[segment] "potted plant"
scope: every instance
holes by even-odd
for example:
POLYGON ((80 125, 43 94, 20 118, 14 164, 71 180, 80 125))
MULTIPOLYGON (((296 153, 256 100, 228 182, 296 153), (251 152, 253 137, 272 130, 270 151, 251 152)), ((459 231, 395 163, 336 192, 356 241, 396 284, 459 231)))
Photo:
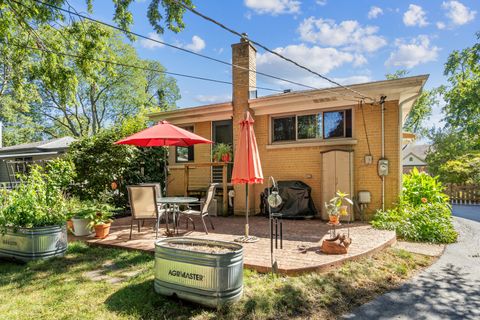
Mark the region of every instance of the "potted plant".
POLYGON ((92 232, 92 228, 88 225, 90 224, 90 220, 88 216, 88 211, 86 211, 83 203, 82 207, 75 212, 71 219, 73 227, 72 233, 76 236, 87 236, 91 234, 92 232))
POLYGON ((14 190, 0 190, 0 256, 25 261, 40 259, 63 255, 67 250, 66 207, 66 201, 60 188, 48 176, 44 168, 37 166, 32 166, 28 175, 22 176, 20 185, 14 190))
POLYGON ((82 204, 80 200, 75 197, 73 197, 66 200, 66 208, 67 230, 71 232, 72 233, 74 233, 74 227, 73 223, 72 218, 76 216, 81 209, 82 208, 82 204))
POLYGON ((222 143, 217 143, 213 148, 212 152, 213 160, 216 161, 231 162, 232 148, 230 144, 222 143))
POLYGON ((112 218, 116 210, 116 208, 108 204, 95 201, 89 203, 84 209, 84 215, 89 221, 88 227, 95 230, 95 237, 101 239, 105 238, 109 235, 111 224, 113 220, 112 218))
POLYGON ((325 203, 326 210, 329 216, 329 222, 333 224, 338 224, 340 221, 340 216, 344 216, 348 215, 348 206, 343 204, 344 202, 353 205, 352 199, 347 198, 348 194, 344 193, 340 191, 337 191, 336 196, 331 199, 330 201, 325 203))

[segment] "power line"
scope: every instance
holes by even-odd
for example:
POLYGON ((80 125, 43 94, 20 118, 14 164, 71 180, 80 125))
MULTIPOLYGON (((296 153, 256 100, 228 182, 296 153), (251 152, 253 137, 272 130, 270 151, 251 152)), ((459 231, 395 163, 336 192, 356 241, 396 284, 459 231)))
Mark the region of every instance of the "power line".
POLYGON ((353 89, 343 85, 338 82, 327 77, 303 65, 273 50, 272 50, 258 42, 250 39, 244 34, 237 31, 231 28, 216 20, 205 15, 191 7, 185 4, 180 0, 173 0, 178 4, 196 15, 204 19, 213 23, 223 29, 231 33, 249 41, 253 44, 278 57, 293 64, 298 67, 307 71, 337 86, 341 87, 346 90, 350 91, 358 95, 363 99, 369 99, 375 101, 373 98, 366 96, 359 92, 353 89))
MULTIPOLYGON (((221 80, 203 77, 185 74, 178 73, 157 69, 146 67, 107 60, 87 57, 70 53, 63 52, 50 50, 45 48, 40 48, 36 47, 26 46, 10 43, 0 42, 8 46, 15 46, 20 48, 39 51, 46 52, 52 54, 71 57, 73 58, 82 59, 120 66, 130 68, 138 69, 146 71, 150 71, 169 75, 188 78, 199 80, 212 82, 224 84, 233 85, 233 83, 228 81, 221 80)), ((278 92, 283 92, 283 90, 274 89, 265 87, 251 86, 244 84, 236 84, 238 85, 245 86, 251 88, 264 90, 278 92)))
MULTIPOLYGON (((121 32, 132 35, 136 37, 151 41, 175 49, 200 57, 213 61, 236 68, 256 73, 256 74, 292 84, 303 87, 311 89, 318 89, 318 88, 295 81, 272 75, 259 71, 237 65, 224 60, 219 59, 196 52, 156 39, 143 35, 139 33, 127 30, 100 20, 95 19, 83 14, 59 7, 49 3, 46 3, 40 0, 32 0, 36 2, 71 15, 74 15, 79 17, 114 29, 121 32)), ((29 8, 22 3, 15 0, 9 0, 26 7, 29 8)))

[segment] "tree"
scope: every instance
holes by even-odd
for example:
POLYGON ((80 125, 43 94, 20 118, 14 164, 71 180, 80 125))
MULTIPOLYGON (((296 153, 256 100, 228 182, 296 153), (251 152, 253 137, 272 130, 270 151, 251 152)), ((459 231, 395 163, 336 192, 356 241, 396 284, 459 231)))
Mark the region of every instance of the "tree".
POLYGON ((476 184, 480 184, 480 152, 475 153, 469 153, 462 155, 455 159, 446 162, 440 166, 439 171, 439 175, 444 182, 462 184, 460 183, 476 184))
POLYGON ((426 160, 428 164, 428 171, 434 175, 440 175, 440 179, 444 181, 442 174, 441 167, 450 160, 454 160, 464 155, 476 150, 480 151, 480 140, 470 139, 466 133, 458 133, 445 128, 441 129, 433 129, 429 134, 429 138, 431 141, 431 145, 430 149, 427 153, 426 160))
MULTIPOLYGON (((8 145, 42 139, 46 136, 53 136, 67 134, 79 135, 95 132, 106 123, 120 120, 110 113, 105 112, 101 121, 102 110, 112 110, 101 106, 111 98, 116 98, 118 110, 124 109, 128 115, 132 109, 132 99, 123 99, 129 92, 133 94, 142 91, 143 104, 142 108, 164 107, 173 105, 178 98, 178 91, 174 80, 163 75, 152 75, 147 72, 143 72, 147 82, 142 82, 143 86, 137 85, 133 88, 126 88, 124 79, 124 85, 115 86, 116 92, 103 92, 96 102, 93 106, 101 105, 100 117, 94 112, 89 126, 87 118, 82 118, 76 113, 71 113, 65 106, 76 94, 78 99, 77 104, 87 95, 89 87, 84 84, 89 83, 98 94, 103 89, 94 87, 93 82, 95 70, 100 70, 104 77, 113 73, 121 74, 121 70, 91 62, 88 58, 98 57, 97 51, 104 46, 100 52, 110 58, 114 53, 107 54, 104 41, 96 44, 95 39, 108 38, 104 30, 92 28, 85 29, 85 23, 56 9, 34 0, 0 0, 0 120, 4 125, 4 143, 8 145), (65 46, 85 58, 75 60, 48 54, 33 53, 32 48, 60 51, 64 52, 65 46), (68 25, 56 34, 54 38, 62 40, 57 43, 51 39, 43 40, 44 31, 51 35, 55 34, 54 27, 66 22, 69 18, 68 25), (35 70, 37 77, 42 67, 50 73, 34 80, 32 76, 35 70), (56 112, 45 112, 47 107, 57 106, 56 112), (72 38, 73 33, 81 37, 79 46, 75 43, 79 38, 72 38), (38 91, 38 84, 42 84, 42 92, 38 91), (43 66, 35 66, 40 60, 43 66), (76 66, 66 64, 76 62, 76 66), (42 103, 47 100, 47 106, 42 103), (63 106, 58 109, 58 103, 63 106)), ((175 32, 179 32, 184 28, 183 17, 185 9, 175 1, 165 0, 151 0, 148 11, 149 20, 157 32, 162 33, 166 27, 175 32)), ((120 1, 112 0, 115 8, 114 20, 122 28, 127 29, 133 22, 129 7, 133 0, 120 1)), ((72 9, 67 0, 42 0, 47 4, 61 7, 65 5, 72 9)), ((135 63, 146 66, 154 65, 158 69, 164 69, 160 64, 150 61, 139 61, 134 52, 130 54, 136 57, 135 63)), ((85 0, 91 13, 93 0, 85 0)), ((116 41, 120 43, 121 37, 115 33, 116 41)), ((191 6, 191 1, 183 1, 187 6, 191 6)), ((123 47, 123 51, 134 50, 123 47)), ((122 46, 117 42, 117 48, 122 46)), ((127 61, 127 57, 122 58, 127 61)))
MULTIPOLYGON (((25 22, 29 22, 33 25, 39 26, 44 25, 56 20, 66 20, 73 17, 65 16, 65 13, 55 8, 64 6, 73 10, 68 0, 24 0, 20 1, 8 0, 2 0, 0 3, 0 12, 13 12, 18 13, 23 12, 24 17, 20 18, 25 22)), ((157 33, 164 33, 165 27, 174 32, 179 32, 183 30, 185 26, 183 16, 187 7, 193 7, 191 0, 149 0, 149 4, 147 12, 147 17, 150 23, 157 33)), ((114 7, 114 14, 113 19, 121 29, 128 30, 133 23, 133 16, 130 10, 130 6, 135 0, 112 0, 114 7)), ((85 0, 89 13, 93 12, 93 0, 85 0)), ((1 32, 6 30, 0 30, 0 37, 2 36, 1 32)), ((1 21, 5 17, 0 17, 1 21)))
MULTIPOLYGON (((435 88, 431 90, 424 90, 417 99, 415 103, 412 107, 404 124, 403 130, 409 132, 414 133, 418 136, 422 137, 427 135, 428 131, 425 124, 432 114, 432 109, 434 105, 438 104, 438 99, 441 92, 442 88, 435 88)), ((392 74, 386 74, 385 77, 389 80, 401 78, 408 76, 409 71, 402 69, 396 71, 392 74)))
POLYGON ((448 77, 449 84, 446 88, 444 95, 446 104, 443 110, 445 114, 445 121, 448 127, 452 130, 459 133, 461 132, 466 134, 472 138, 479 139, 478 133, 480 129, 480 31, 477 34, 477 43, 460 51, 456 50, 451 53, 445 65, 445 70, 444 74, 448 77))
POLYGON ((126 118, 154 109, 166 109, 174 107, 179 97, 176 81, 162 73, 165 69, 159 62, 140 59, 132 46, 123 42, 119 33, 98 24, 74 22, 71 26, 58 29, 48 26, 41 28, 38 33, 43 35, 39 39, 48 50, 32 50, 30 55, 33 62, 29 71, 29 79, 35 86, 40 98, 32 102, 27 111, 21 112, 26 118, 37 119, 37 129, 52 137, 68 135, 76 137, 93 135, 112 124, 121 122, 126 118), (54 52, 66 53, 66 55, 58 54, 54 52))

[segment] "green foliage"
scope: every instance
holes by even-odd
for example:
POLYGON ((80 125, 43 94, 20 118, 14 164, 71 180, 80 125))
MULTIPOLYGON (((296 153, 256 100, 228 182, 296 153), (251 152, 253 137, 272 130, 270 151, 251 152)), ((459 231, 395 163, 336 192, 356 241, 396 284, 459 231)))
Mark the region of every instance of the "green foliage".
POLYGON ((99 225, 106 224, 112 222, 112 218, 117 210, 114 206, 109 205, 109 204, 98 201, 87 201, 82 204, 82 209, 78 211, 76 217, 80 217, 89 220, 89 229, 99 225))
MULTIPOLYGON (((428 131, 424 123, 429 119, 432 114, 432 107, 439 103, 439 97, 444 88, 441 87, 439 88, 435 88, 429 91, 425 90, 420 95, 417 99, 414 105, 413 105, 403 126, 403 130, 409 132, 414 133, 418 136, 427 136, 428 131)), ((393 74, 385 74, 386 79, 390 80, 402 78, 407 77, 410 72, 404 69, 396 70, 393 74)))
POLYGON ((48 175, 42 167, 36 165, 31 168, 29 175, 22 177, 22 181, 18 188, 10 191, 2 190, 0 194, 0 228, 3 232, 7 228, 28 228, 58 225, 64 224, 66 220, 66 203, 58 183, 48 175))
POLYGON ((480 35, 480 31, 477 35, 477 41, 472 47, 468 47, 460 51, 456 50, 451 53, 445 65, 445 70, 444 74, 448 77, 449 84, 445 90, 444 97, 446 104, 443 110, 445 114, 445 121, 448 128, 450 128, 455 132, 459 132, 464 133, 472 137, 477 137, 480 130, 480 35))
POLYGON ((140 116, 125 120, 121 126, 105 130, 92 137, 85 137, 71 144, 66 156, 74 163, 76 172, 75 185, 72 192, 82 200, 93 200, 100 199, 106 193, 111 195, 113 203, 118 207, 124 207, 127 202, 126 186, 143 182, 163 182, 166 150, 162 147, 148 148, 140 148, 124 145, 115 145, 114 142, 146 128, 147 122, 145 118, 140 116), (117 183, 118 189, 112 190, 111 185, 113 181, 117 183))
POLYGON ((419 206, 414 206, 407 204, 401 206, 394 209, 383 211, 379 210, 376 214, 372 223, 373 227, 380 229, 395 230, 398 237, 411 241, 437 243, 451 243, 455 242, 457 238, 457 234, 452 224, 451 217, 451 210, 448 205, 439 203, 429 203, 419 206))
POLYGON ((415 167, 410 173, 403 176, 403 185, 401 199, 401 203, 409 204, 415 207, 422 205, 424 203, 437 203, 444 204, 448 203, 449 197, 443 193, 444 189, 441 182, 439 181, 437 177, 433 177, 424 172, 419 172, 415 167))
POLYGON ((65 192, 67 191, 73 182, 76 175, 74 164, 71 160, 63 158, 57 158, 50 161, 48 161, 45 167, 46 178, 50 184, 62 191, 65 192))
POLYGON ((449 129, 438 129, 432 131, 429 136, 431 143, 431 147, 426 157, 429 172, 434 175, 439 175, 441 181, 448 182, 452 179, 446 179, 447 177, 443 175, 444 171, 441 171, 441 167, 446 163, 452 160, 455 160, 467 154, 475 154, 480 152, 480 136, 478 134, 469 134, 465 132, 456 132, 449 129))
POLYGON ((222 157, 226 155, 228 155, 228 156, 231 161, 232 151, 232 147, 230 144, 220 143, 216 143, 213 148, 212 151, 212 156, 215 161, 222 161, 222 157))
POLYGON ((332 198, 329 202, 325 202, 325 207, 329 215, 336 216, 340 215, 340 209, 343 204, 344 206, 344 201, 352 205, 354 205, 353 204, 352 200, 348 198, 348 194, 344 193, 340 191, 337 191, 336 196, 332 198))
POLYGON ((416 167, 410 174, 404 175, 403 179, 404 183, 402 194, 400 198, 399 205, 395 208, 386 211, 378 210, 372 221, 373 228, 395 230, 398 236, 407 240, 413 241, 439 243, 451 243, 456 241, 457 235, 452 223, 451 212, 451 208, 448 202, 448 196, 444 195, 442 185, 436 177, 432 177, 425 173, 419 173, 416 167))
POLYGON ((440 165, 439 174, 444 182, 460 184, 466 183, 467 184, 480 184, 480 153, 476 152, 477 153, 468 153, 458 157, 454 160, 450 160, 440 165))
MULTIPOLYGON (((133 46, 124 42, 124 38, 121 33, 96 23, 84 21, 74 21, 64 26, 54 28, 51 24, 52 20, 63 17, 54 10, 45 10, 45 6, 36 11, 38 4, 33 1, 25 1, 21 4, 0 2, 0 71, 0 120, 5 124, 5 145, 42 140, 46 137, 59 137, 67 135, 78 137, 92 135, 114 123, 118 123, 131 116, 153 110, 163 110, 174 107, 176 101, 180 98, 175 79, 162 73, 165 69, 159 62, 139 58, 133 46), (138 66, 138 69, 99 61, 109 61, 138 66), (32 49, 33 48, 45 49, 53 52, 32 49), (146 70, 141 68, 153 69, 157 71, 146 70), (67 55, 52 53, 61 52, 67 55)), ((129 14, 127 1, 114 1, 119 15, 118 24, 125 20, 129 14)), ((64 1, 55 1, 61 6, 64 1)), ((167 3, 160 5, 171 6, 167 3)))

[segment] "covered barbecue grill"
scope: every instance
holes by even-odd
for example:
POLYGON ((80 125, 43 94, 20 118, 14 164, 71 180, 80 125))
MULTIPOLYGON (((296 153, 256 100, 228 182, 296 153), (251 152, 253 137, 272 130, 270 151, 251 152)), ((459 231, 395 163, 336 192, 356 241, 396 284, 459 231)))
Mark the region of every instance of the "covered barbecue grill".
MULTIPOLYGON (((282 199, 282 204, 276 208, 272 208, 272 214, 279 215, 284 218, 312 218, 318 213, 311 197, 311 187, 301 181, 278 181, 279 194, 282 199)), ((266 200, 268 193, 267 187, 261 196, 261 209, 262 213, 268 213, 268 204, 266 200)))

